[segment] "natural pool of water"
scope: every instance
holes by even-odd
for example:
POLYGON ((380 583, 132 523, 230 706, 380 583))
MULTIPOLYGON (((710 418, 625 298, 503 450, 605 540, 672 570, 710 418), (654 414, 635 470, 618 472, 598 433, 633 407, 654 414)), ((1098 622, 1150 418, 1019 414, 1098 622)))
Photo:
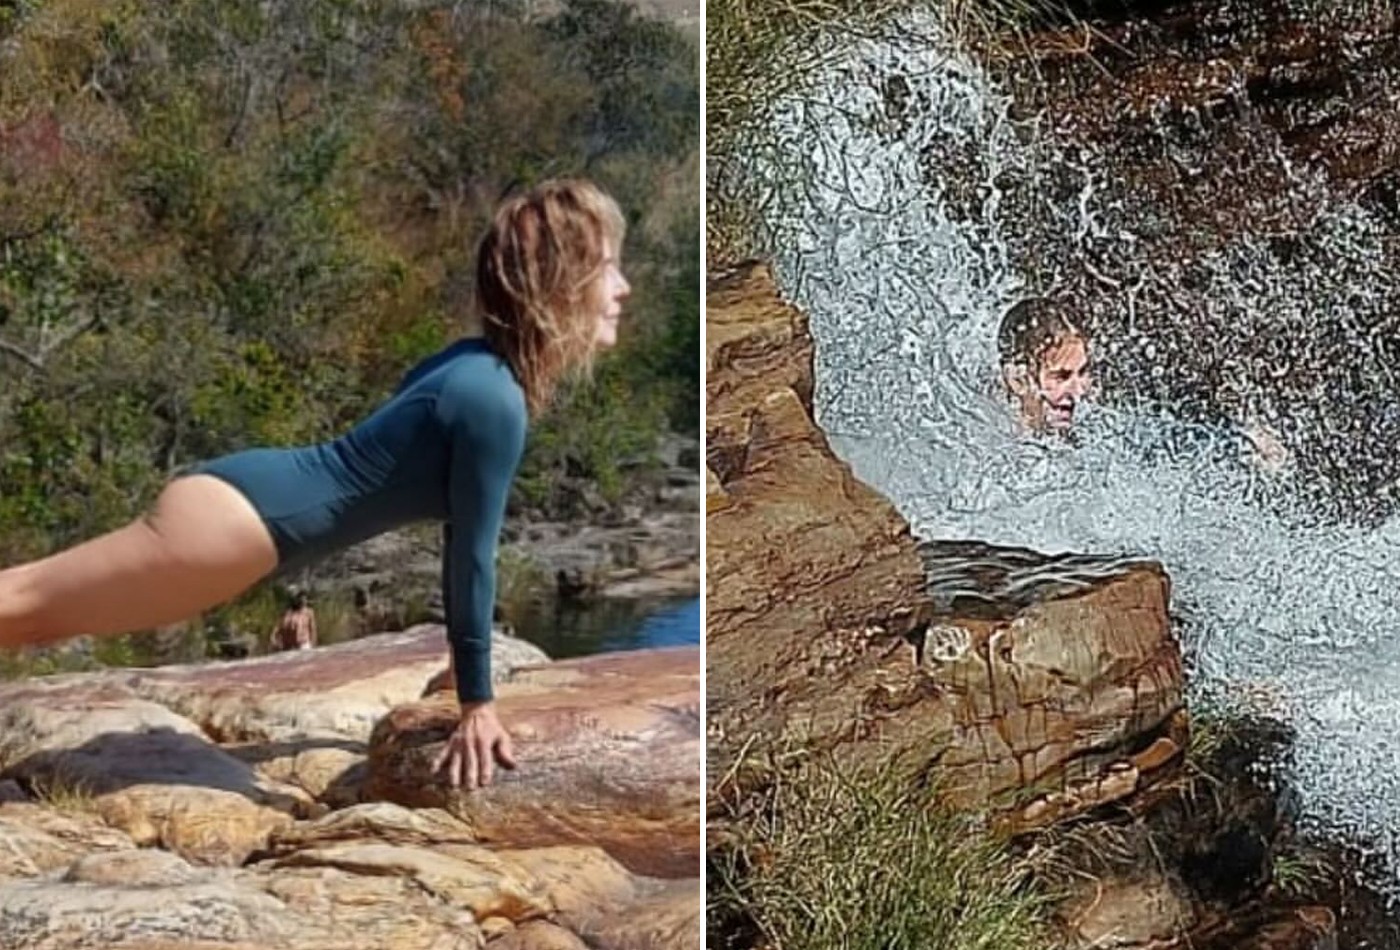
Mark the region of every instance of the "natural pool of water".
POLYGON ((515 629, 515 634, 537 645, 553 658, 560 658, 623 650, 698 644, 700 640, 700 601, 698 597, 678 599, 652 600, 618 600, 608 599, 579 603, 548 601, 533 605, 515 629))

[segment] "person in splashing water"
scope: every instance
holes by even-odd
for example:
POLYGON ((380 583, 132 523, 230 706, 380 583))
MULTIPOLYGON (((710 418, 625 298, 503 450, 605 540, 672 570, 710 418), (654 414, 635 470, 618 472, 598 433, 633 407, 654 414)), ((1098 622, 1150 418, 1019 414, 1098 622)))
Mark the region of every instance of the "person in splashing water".
POLYGON ((1003 319, 998 334, 998 345, 1002 366, 1002 380, 1019 416, 1020 423, 1027 431, 1066 433, 1073 424, 1075 411, 1094 386, 1087 336, 1061 305, 1047 298, 1032 298, 1015 304, 1003 319))
MULTIPOLYGON (((1075 409, 1094 389, 1090 346, 1087 334, 1063 305, 1048 298, 1031 298, 1015 304, 1003 319, 998 334, 1003 383, 1018 413, 1020 425, 1029 432, 1068 435, 1074 421, 1075 409)), ((1290 465, 1293 458, 1278 433, 1260 420, 1252 418, 1236 425, 1243 457, 1259 470, 1269 474, 1281 473, 1290 465)))

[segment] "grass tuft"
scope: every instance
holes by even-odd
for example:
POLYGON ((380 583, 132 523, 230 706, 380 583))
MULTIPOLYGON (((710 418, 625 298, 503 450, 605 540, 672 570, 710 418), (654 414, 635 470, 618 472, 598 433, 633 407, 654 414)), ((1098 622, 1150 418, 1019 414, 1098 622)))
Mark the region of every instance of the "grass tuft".
POLYGON ((828 759, 816 758, 776 776, 765 790, 730 806, 710 857, 709 946, 730 950, 755 946, 786 950, 1024 950, 1052 946, 1045 922, 1048 903, 1004 844, 990 835, 981 816, 954 813, 936 804, 932 793, 911 787, 906 773, 891 765, 874 772, 850 775, 828 759))
POLYGON ((42 778, 34 778, 28 781, 28 793, 38 802, 60 811, 82 813, 90 813, 98 811, 94 793, 86 781, 56 772, 42 778))
POLYGON ((1332 860, 1324 853, 1295 842, 1291 846, 1273 855, 1271 883, 1274 889, 1285 898, 1297 901, 1316 901, 1324 890, 1337 876, 1332 860))

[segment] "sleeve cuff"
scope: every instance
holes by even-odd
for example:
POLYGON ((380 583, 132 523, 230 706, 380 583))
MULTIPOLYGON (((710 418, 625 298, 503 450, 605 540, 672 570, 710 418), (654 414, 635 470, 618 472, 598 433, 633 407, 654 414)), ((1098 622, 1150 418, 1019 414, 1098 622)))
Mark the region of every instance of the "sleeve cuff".
POLYGON ((467 645, 454 643, 452 647, 454 658, 454 667, 456 678, 455 688, 459 702, 465 704, 491 701, 494 697, 492 688, 490 647, 488 642, 485 649, 475 649, 467 645))

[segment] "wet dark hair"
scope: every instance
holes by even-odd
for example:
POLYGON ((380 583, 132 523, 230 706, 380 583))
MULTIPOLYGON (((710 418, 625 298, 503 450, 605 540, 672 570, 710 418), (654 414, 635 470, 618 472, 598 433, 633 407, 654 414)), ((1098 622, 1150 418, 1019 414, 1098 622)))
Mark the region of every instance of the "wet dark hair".
POLYGON ((1050 298, 1038 297, 1020 301, 1011 308, 1004 317, 998 331, 998 348, 1003 365, 1019 364, 1033 367, 1037 366, 1045 352, 1069 338, 1075 337, 1086 338, 1086 334, 1064 305, 1050 298))

